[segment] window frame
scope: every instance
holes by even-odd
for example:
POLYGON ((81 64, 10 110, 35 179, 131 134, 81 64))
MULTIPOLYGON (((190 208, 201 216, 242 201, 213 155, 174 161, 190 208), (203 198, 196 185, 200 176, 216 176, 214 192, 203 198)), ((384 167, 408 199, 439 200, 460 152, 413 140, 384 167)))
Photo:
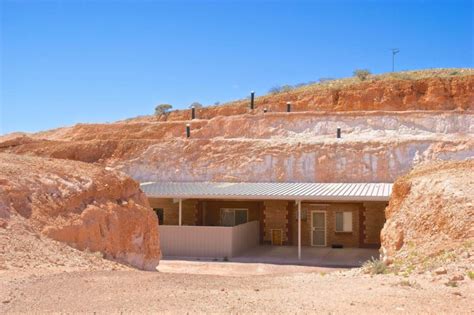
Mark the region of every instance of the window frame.
POLYGON ((223 225, 222 218, 222 214, 224 211, 231 210, 233 213, 233 225, 232 225, 229 227, 237 226, 235 221, 236 219, 235 211, 245 211, 246 213, 246 222, 240 224, 244 224, 249 222, 249 212, 248 208, 220 208, 220 215, 219 219, 221 227, 222 226, 226 226, 228 225, 223 225))
POLYGON ((164 208, 156 207, 157 208, 153 208, 153 210, 155 214, 157 217, 159 225, 164 225, 165 213, 164 208), (161 221, 163 222, 160 222, 159 210, 161 210, 162 214, 162 219, 161 221))
POLYGON ((335 231, 335 233, 353 233, 354 231, 354 215, 353 211, 346 211, 340 210, 342 211, 335 211, 335 216, 334 221, 335 227, 334 225, 335 231), (350 230, 344 230, 344 225, 345 227, 344 221, 345 223, 345 218, 344 213, 349 213, 351 217, 351 219, 350 230), (338 230, 338 226, 337 221, 338 213, 341 213, 342 215, 342 230, 338 230))

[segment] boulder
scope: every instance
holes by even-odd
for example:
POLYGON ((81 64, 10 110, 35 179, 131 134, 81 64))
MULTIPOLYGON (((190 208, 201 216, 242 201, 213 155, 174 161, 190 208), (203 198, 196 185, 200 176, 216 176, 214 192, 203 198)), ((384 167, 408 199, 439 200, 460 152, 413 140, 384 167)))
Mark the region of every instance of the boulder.
POLYGON ((446 269, 442 266, 451 261, 461 259, 468 259, 474 243, 474 160, 467 160, 460 162, 434 162, 421 165, 406 175, 401 177, 395 182, 389 205, 385 211, 387 220, 381 233, 382 256, 385 261, 392 262, 400 259, 417 266, 434 264, 442 267, 433 271, 437 275, 446 273, 446 269))
POLYGON ((68 244, 76 249, 102 253, 105 258, 127 264, 143 270, 155 270, 161 256, 159 242, 157 217, 149 206, 146 196, 142 193, 137 182, 122 173, 105 169, 99 166, 76 161, 4 154, 0 154, 0 226, 5 229, 9 222, 20 216, 36 233, 68 244))

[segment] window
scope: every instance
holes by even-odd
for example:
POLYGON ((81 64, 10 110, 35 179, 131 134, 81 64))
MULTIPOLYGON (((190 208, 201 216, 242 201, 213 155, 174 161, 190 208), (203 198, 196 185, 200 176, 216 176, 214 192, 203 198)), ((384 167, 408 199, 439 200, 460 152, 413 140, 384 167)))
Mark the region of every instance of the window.
POLYGON ((153 209, 157 216, 158 217, 159 225, 163 225, 164 219, 164 209, 162 208, 153 208, 153 209))
POLYGON ((225 208, 221 208, 221 225, 226 226, 234 226, 248 222, 248 209, 241 209, 225 208))
POLYGON ((352 212, 336 212, 336 227, 335 231, 338 232, 352 232, 352 212))

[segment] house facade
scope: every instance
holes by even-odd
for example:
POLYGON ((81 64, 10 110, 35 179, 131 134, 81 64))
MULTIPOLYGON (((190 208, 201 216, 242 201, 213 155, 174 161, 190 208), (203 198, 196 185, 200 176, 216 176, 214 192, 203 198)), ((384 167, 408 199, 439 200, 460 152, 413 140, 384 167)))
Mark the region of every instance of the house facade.
MULTIPOLYGON (((378 248, 380 244, 380 232, 385 221, 384 211, 391 193, 392 185, 388 183, 212 183, 170 183, 143 183, 141 188, 147 194, 151 206, 156 212, 162 226, 160 233, 168 233, 166 226, 185 227, 207 227, 208 241, 202 239, 200 243, 191 244, 194 239, 199 239, 198 235, 192 235, 182 242, 193 246, 213 246, 213 230, 217 234, 225 228, 231 228, 253 222, 259 227, 255 236, 257 244, 267 244, 275 246, 303 246, 345 248, 378 248)), ((175 243, 180 237, 180 230, 175 228, 171 238, 175 243)), ((194 229, 198 234, 200 229, 194 229)))

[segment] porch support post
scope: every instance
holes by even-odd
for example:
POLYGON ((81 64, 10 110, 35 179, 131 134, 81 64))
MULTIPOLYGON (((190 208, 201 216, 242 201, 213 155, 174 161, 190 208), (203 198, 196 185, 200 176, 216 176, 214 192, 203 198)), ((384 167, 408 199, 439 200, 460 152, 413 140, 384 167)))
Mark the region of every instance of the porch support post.
POLYGON ((301 260, 301 201, 297 201, 298 207, 298 259, 301 260))
POLYGON ((180 197, 179 202, 179 226, 183 225, 182 224, 182 200, 180 197))

